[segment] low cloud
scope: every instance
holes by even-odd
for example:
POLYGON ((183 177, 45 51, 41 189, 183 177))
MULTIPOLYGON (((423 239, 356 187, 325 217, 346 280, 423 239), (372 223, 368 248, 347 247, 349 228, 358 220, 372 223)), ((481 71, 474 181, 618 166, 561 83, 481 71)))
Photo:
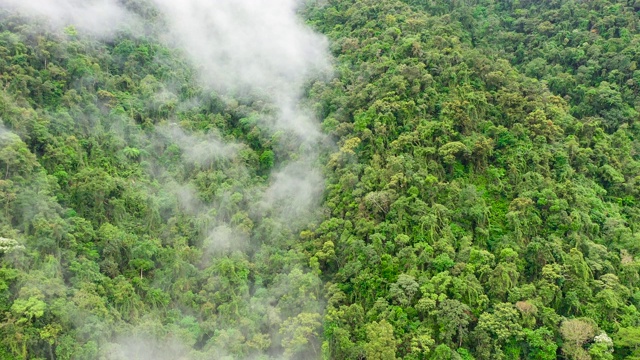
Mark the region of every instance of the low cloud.
POLYGON ((225 224, 217 226, 210 230, 207 237, 204 241, 203 246, 204 254, 205 258, 209 258, 221 252, 225 252, 237 250, 245 250, 249 243, 249 239, 248 235, 238 231, 225 224))
POLYGON ((135 335, 131 336, 123 337, 113 344, 110 344, 105 352, 107 360, 127 360, 131 359, 142 360, 190 360, 190 349, 185 345, 183 341, 176 339, 165 339, 161 341, 148 336, 135 335))
POLYGON ((295 91, 310 76, 329 69, 327 40, 304 25, 296 14, 297 0, 278 0, 266 1, 244 0, 218 0, 214 1, 196 0, 175 1, 171 0, 154 0, 164 14, 168 14, 169 31, 165 37, 166 41, 182 49, 202 68, 205 81, 215 88, 228 91, 238 91, 246 88, 262 92, 270 98, 276 99, 295 91))
POLYGON ((199 70, 203 84, 225 94, 250 95, 270 101, 277 109, 275 116, 265 117, 267 129, 291 131, 303 142, 316 139, 319 135, 318 127, 312 117, 298 106, 304 82, 314 77, 323 76, 330 72, 330 65, 327 39, 308 28, 296 14, 298 0, 278 0, 266 1, 244 0, 219 0, 215 1, 193 0, 176 1, 172 0, 154 0, 164 14, 171 14, 167 18, 169 31, 164 35, 165 42, 183 50, 199 70))
POLYGON ((291 163, 280 170, 272 174, 272 180, 271 184, 265 192, 262 205, 263 209, 274 212, 283 220, 289 221, 309 215, 309 212, 319 205, 320 197, 324 189, 324 179, 320 171, 314 167, 312 159, 306 159, 291 163))
POLYGON ((184 159, 189 162, 201 165, 210 165, 215 159, 229 159, 233 158, 241 147, 238 143, 224 142, 221 137, 217 132, 213 131, 207 134, 189 134, 176 124, 172 124, 165 126, 160 126, 156 128, 157 132, 169 138, 170 142, 174 143, 183 151, 184 159))
MULTIPOLYGON (((195 183, 183 183, 188 177, 171 179, 159 161, 150 165, 173 198, 169 205, 199 220, 204 261, 221 253, 248 248, 252 222, 245 227, 246 234, 241 227, 242 216, 232 219, 235 214, 258 214, 249 220, 260 221, 264 216, 280 220, 276 231, 291 233, 300 220, 308 218, 319 205, 324 187, 324 180, 317 163, 321 133, 315 119, 300 104, 305 82, 329 72, 330 65, 327 40, 307 27, 297 15, 298 0, 148 0, 158 7, 167 29, 160 35, 165 44, 181 49, 198 69, 199 81, 209 90, 214 90, 226 98, 242 97, 264 100, 272 110, 260 115, 259 126, 281 134, 270 145, 281 159, 289 159, 285 165, 277 165, 266 184, 252 183, 245 188, 228 190, 228 196, 222 194, 224 189, 205 200, 200 198, 195 183), (239 207, 223 215, 218 209, 226 208, 227 197, 239 207), (244 199, 262 199, 259 204, 245 204, 244 199)), ((16 9, 26 15, 49 19, 54 26, 75 25, 79 30, 98 36, 111 36, 121 29, 136 29, 140 24, 139 18, 115 0, 0 0, 0 5, 16 9)), ((183 130, 176 123, 157 127, 153 137, 145 140, 160 148, 173 144, 179 147, 183 162, 208 167, 224 162, 219 171, 231 178, 247 175, 242 162, 232 162, 246 145, 225 141, 218 133, 194 134, 183 130)), ((251 302, 253 306, 268 298, 261 310, 267 322, 280 322, 306 311, 321 312, 315 294, 320 287, 320 280, 303 271, 305 264, 290 264, 295 270, 284 271, 268 289, 264 289, 265 297, 251 302)), ((128 336, 116 339, 106 359, 186 359, 195 352, 192 340, 171 340, 161 341, 145 336, 128 336)), ((151 96, 150 106, 170 100, 179 101, 171 93, 161 91, 151 96)), ((265 347, 277 352, 283 336, 277 332, 269 334, 271 343, 265 347)), ((177 108, 196 107, 193 102, 176 103, 177 108)), ((265 245, 264 257, 270 256, 265 245)), ((0 138, 5 135, 0 127, 0 138)), ((216 329, 222 333, 228 329, 216 329)))
POLYGON ((72 25, 84 32, 99 36, 111 36, 117 31, 138 24, 137 16, 130 12, 115 0, 0 0, 0 5, 5 8, 12 9, 25 16, 48 19, 53 26, 62 27, 72 25))

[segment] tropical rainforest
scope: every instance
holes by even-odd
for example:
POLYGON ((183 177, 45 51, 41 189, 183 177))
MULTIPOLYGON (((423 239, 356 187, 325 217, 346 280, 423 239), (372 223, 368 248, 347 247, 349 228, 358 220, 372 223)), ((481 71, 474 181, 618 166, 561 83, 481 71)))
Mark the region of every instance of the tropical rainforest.
POLYGON ((182 50, 168 45, 158 34, 167 22, 150 0, 119 1, 146 22, 142 35, 124 31, 104 39, 72 26, 53 28, 7 7, 0 10, 0 359, 478 359, 640 359, 640 68, 640 0, 311 0, 295 10, 300 22, 327 38, 333 72, 306 82, 299 100, 316 121, 322 140, 299 143, 285 130, 270 129, 263 119, 279 115, 275 105, 241 91, 211 91, 182 50), (321 180, 316 188, 289 186, 286 168, 303 160, 321 180), (281 194, 288 192, 312 193, 305 207, 281 194))

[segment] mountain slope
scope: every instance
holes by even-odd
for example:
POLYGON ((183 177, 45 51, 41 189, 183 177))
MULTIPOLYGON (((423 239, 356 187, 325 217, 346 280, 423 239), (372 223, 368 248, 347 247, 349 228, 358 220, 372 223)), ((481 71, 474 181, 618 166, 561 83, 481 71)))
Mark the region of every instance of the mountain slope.
POLYGON ((0 357, 10 359, 218 359, 312 359, 632 359, 640 356, 640 256, 638 184, 640 178, 637 55, 639 47, 637 4, 625 1, 467 1, 333 0, 309 3, 300 13, 309 26, 328 37, 336 71, 332 79, 309 79, 299 107, 312 109, 328 139, 300 143, 294 130, 269 127, 268 121, 281 115, 273 97, 241 91, 211 91, 186 53, 167 46, 162 34, 166 22, 148 1, 126 1, 124 5, 144 18, 144 34, 124 30, 103 38, 72 26, 59 31, 4 9, 0 15, 0 204, 0 357))

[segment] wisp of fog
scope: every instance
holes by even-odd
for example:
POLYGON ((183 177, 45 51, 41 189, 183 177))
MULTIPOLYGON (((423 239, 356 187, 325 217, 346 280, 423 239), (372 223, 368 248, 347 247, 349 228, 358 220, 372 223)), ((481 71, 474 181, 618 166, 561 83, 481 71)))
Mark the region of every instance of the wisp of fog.
MULTIPOLYGON (((183 51, 198 72, 201 86, 231 99, 235 96, 250 97, 268 102, 276 110, 268 114, 261 114, 260 126, 271 132, 285 132, 289 143, 293 137, 298 153, 290 158, 297 159, 281 165, 270 175, 269 185, 263 190, 262 202, 252 210, 276 215, 284 224, 290 224, 290 220, 306 216, 318 206, 324 183, 321 172, 313 165, 317 160, 318 144, 322 139, 321 131, 311 112, 300 105, 305 83, 313 78, 324 77, 331 73, 327 39, 307 27, 297 14, 299 0, 148 0, 159 9, 164 22, 164 28, 159 35, 164 44, 183 51)), ((141 18, 129 10, 118 0, 0 0, 0 6, 18 11, 21 15, 48 20, 53 27, 74 26, 82 33, 101 38, 114 37, 122 28, 130 32, 140 28, 141 18)), ((186 162, 206 165, 219 158, 232 159, 245 144, 227 143, 215 133, 204 135, 192 135, 175 125, 156 127, 157 134, 179 144, 186 162)), ((242 250, 248 241, 246 235, 234 232, 227 224, 214 222, 207 232, 203 241, 205 256, 215 256, 219 251, 242 250)), ((173 194, 181 199, 180 204, 189 213, 207 212, 206 208, 190 186, 172 182, 173 194)), ((119 355, 111 358, 141 358, 145 349, 159 349, 154 340, 130 338, 120 343, 119 355)), ((180 350, 167 356, 174 358, 187 351, 179 346, 180 350)), ((301 303, 316 304, 315 300, 298 299, 301 303)), ((306 311, 301 308, 288 315, 306 311)))

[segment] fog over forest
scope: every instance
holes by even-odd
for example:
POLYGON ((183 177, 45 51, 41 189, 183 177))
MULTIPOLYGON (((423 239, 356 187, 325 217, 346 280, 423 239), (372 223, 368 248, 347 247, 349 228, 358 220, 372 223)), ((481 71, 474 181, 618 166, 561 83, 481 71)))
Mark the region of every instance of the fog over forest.
POLYGON ((640 358, 640 75, 640 4, 624 0, 562 1, 285 0, 0 0, 0 359, 186 359, 380 359, 470 360, 517 359, 620 360, 640 358))

